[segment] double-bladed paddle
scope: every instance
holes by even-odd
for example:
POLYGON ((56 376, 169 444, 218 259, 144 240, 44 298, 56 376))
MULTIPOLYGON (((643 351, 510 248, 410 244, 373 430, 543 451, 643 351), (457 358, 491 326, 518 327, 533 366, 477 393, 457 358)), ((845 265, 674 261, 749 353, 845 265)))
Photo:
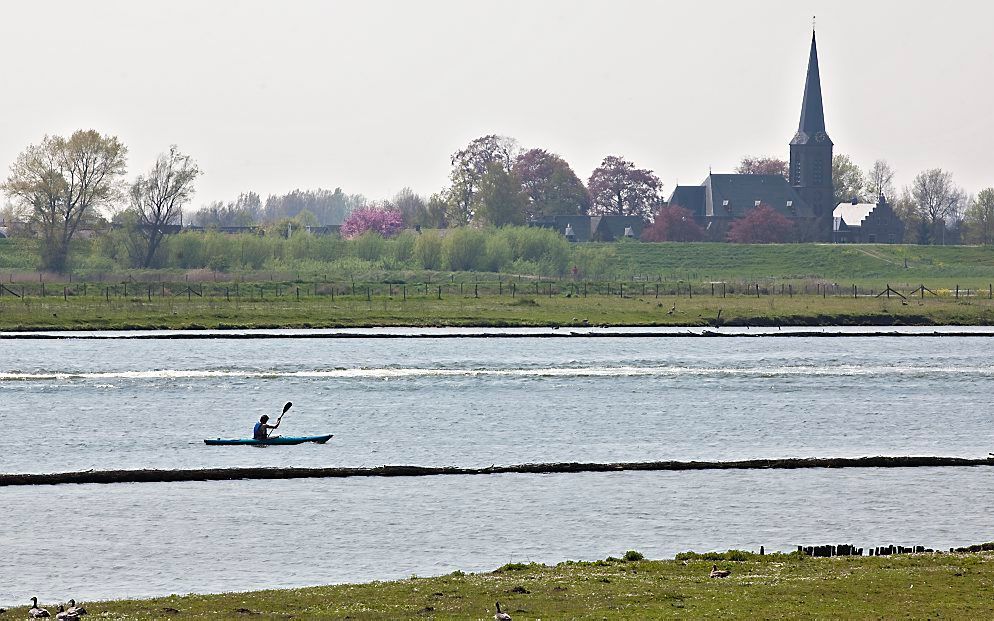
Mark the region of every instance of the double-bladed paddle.
POLYGON ((283 417, 292 406, 292 402, 288 402, 284 406, 281 415, 278 417, 277 422, 273 429, 278 428, 283 417))

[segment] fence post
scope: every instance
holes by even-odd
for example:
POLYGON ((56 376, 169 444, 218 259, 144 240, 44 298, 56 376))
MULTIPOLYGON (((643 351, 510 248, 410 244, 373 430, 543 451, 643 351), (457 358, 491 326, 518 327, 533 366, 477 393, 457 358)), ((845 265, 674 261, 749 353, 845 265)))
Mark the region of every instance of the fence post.
POLYGON ((758 298, 760 297, 760 293, 759 284, 757 283, 755 284, 756 292, 756 297, 758 298))
POLYGON ((299 301, 300 297, 300 291, 299 287, 296 287, 296 300, 299 301))
POLYGON ((441 286, 438 286, 438 299, 441 300, 441 286))
POLYGON ((855 300, 857 297, 857 286, 854 282, 853 287, 853 296, 855 300))

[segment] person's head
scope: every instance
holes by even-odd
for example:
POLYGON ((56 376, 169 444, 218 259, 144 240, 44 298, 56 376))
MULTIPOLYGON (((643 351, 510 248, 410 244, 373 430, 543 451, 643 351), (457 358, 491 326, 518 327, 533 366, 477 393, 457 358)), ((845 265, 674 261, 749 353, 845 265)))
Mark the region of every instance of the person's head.
POLYGON ((260 419, 260 422, 263 423, 267 423, 269 419, 268 415, 262 415, 260 419))

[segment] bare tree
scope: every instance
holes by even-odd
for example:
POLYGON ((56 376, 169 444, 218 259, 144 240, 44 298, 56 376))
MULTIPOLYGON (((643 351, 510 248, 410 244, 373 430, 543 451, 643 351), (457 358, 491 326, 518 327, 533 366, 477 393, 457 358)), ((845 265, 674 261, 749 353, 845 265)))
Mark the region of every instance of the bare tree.
POLYGON ((129 199, 136 216, 139 234, 144 238, 144 256, 141 267, 149 267, 164 234, 164 227, 174 223, 180 219, 183 205, 191 199, 194 192, 194 182, 201 172, 189 155, 182 154, 176 145, 171 145, 168 153, 161 154, 147 176, 139 175, 129 189, 129 199))
POLYGON ((893 181, 895 175, 894 171, 886 161, 878 158, 866 172, 866 189, 871 198, 878 199, 882 196, 893 196, 895 192, 893 181))
POLYGON ((911 194, 916 213, 920 220, 928 225, 931 231, 933 241, 939 234, 944 244, 945 223, 948 218, 958 216, 961 211, 965 196, 965 192, 953 183, 952 173, 936 168, 921 172, 914 180, 911 187, 911 194))
POLYGON ((744 156, 733 172, 743 174, 779 175, 789 180, 789 163, 782 159, 774 157, 766 157, 744 156))
POLYGON ((119 180, 125 173, 127 149, 115 136, 101 135, 94 130, 77 130, 68 139, 58 136, 45 136, 39 145, 31 145, 22 152, 11 167, 10 177, 0 187, 20 203, 31 209, 31 217, 40 229, 43 241, 41 260, 43 268, 60 272, 65 270, 70 243, 80 224, 95 209, 113 204, 120 196, 119 180))

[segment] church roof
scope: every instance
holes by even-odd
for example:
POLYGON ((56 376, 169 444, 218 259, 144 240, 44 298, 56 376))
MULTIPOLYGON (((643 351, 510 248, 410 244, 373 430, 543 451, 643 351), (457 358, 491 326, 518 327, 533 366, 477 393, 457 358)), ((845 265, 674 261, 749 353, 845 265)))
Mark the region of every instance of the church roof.
POLYGON ((706 194, 706 216, 739 218, 759 204, 768 206, 788 217, 812 217, 813 213, 810 207, 782 175, 733 174, 710 174, 703 184, 706 194))
POLYGON ((812 37, 800 119, 798 131, 790 144, 805 144, 813 140, 832 144, 826 133, 821 85, 815 33, 813 32, 812 37))
POLYGON ((680 206, 692 212, 697 217, 703 217, 705 214, 705 189, 703 185, 689 186, 679 186, 678 184, 667 201, 667 204, 671 206, 680 206))

